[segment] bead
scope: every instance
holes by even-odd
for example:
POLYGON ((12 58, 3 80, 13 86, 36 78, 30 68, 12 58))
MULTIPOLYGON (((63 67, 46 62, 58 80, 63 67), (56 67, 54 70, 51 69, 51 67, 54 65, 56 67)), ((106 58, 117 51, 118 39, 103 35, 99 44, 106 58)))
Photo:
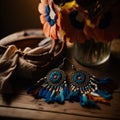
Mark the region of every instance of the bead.
POLYGON ((82 80, 83 79, 79 76, 78 75, 78 80, 82 80))
POLYGON ((57 75, 53 75, 55 76, 52 78, 57 79, 57 75))

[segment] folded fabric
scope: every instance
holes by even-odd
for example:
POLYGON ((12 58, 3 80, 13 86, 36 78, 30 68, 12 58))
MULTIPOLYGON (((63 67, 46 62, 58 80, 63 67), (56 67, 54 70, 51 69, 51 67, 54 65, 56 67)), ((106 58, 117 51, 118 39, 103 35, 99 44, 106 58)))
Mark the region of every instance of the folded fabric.
POLYGON ((33 36, 31 37, 28 36, 21 39, 9 40, 8 38, 10 37, 7 37, 8 41, 6 39, 0 40, 0 92, 5 93, 13 92, 12 91, 12 84, 11 80, 13 76, 14 76, 16 80, 19 79, 21 79, 21 85, 24 80, 34 81, 32 80, 37 80, 42 76, 47 73, 50 68, 52 67, 55 62, 62 54, 65 47, 64 46, 64 41, 58 40, 59 41, 55 41, 49 38, 39 37, 33 36), (10 83, 9 85, 7 84, 10 83))
POLYGON ((10 46, 6 48, 5 47, 1 47, 0 45, 0 89, 5 89, 3 87, 6 82, 10 79, 14 72, 17 66, 18 58, 17 49, 15 45, 10 45, 10 46))

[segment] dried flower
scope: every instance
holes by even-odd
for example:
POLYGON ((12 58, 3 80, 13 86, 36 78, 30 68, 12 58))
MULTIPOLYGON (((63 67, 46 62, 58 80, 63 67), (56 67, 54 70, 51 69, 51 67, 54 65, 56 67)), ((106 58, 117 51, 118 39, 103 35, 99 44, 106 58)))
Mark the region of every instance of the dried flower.
POLYGON ((39 5, 39 12, 41 13, 40 18, 41 22, 43 25, 43 31, 47 37, 51 37, 56 40, 56 39, 60 39, 60 37, 61 37, 66 40, 73 42, 77 41, 82 42, 93 39, 97 41, 111 41, 115 36, 115 34, 109 34, 110 30, 111 32, 112 26, 111 28, 112 15, 109 11, 105 10, 108 8, 104 5, 106 3, 105 2, 101 0, 58 0, 60 1, 54 0, 41 0, 41 2, 39 5))
POLYGON ((86 41, 85 40, 85 37, 83 31, 83 25, 84 27, 83 18, 84 14, 82 11, 81 14, 79 17, 81 17, 81 19, 77 20, 78 11, 79 7, 77 3, 75 2, 77 1, 71 1, 73 2, 68 2, 64 4, 65 5, 61 7, 61 26, 63 39, 68 40, 71 42, 74 42, 78 40, 82 42, 86 41))
POLYGON ((57 6, 56 6, 52 0, 41 0, 41 4, 40 2, 38 9, 41 14, 40 17, 41 22, 43 25, 43 30, 44 34, 48 37, 51 37, 55 40, 59 38, 58 35, 59 27, 60 29, 59 22, 59 10, 57 6))

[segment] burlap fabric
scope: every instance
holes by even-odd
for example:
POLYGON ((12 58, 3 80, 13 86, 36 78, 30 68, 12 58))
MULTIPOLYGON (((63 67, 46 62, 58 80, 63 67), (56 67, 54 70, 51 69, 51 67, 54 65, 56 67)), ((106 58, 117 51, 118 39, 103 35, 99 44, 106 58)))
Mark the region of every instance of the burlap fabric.
POLYGON ((58 40, 59 41, 55 41, 49 38, 45 38, 44 36, 32 35, 25 35, 21 37, 18 36, 18 33, 17 36, 19 37, 15 38, 13 36, 9 36, 4 39, 0 40, 0 89, 2 93, 11 92, 12 90, 11 86, 7 84, 10 83, 11 85, 11 79, 15 78, 16 82, 19 79, 21 79, 21 85, 24 80, 32 81, 37 80, 44 75, 53 67, 55 67, 55 64, 56 66, 58 62, 55 62, 58 60, 59 62, 58 58, 63 57, 63 53, 65 46, 64 41, 58 40))

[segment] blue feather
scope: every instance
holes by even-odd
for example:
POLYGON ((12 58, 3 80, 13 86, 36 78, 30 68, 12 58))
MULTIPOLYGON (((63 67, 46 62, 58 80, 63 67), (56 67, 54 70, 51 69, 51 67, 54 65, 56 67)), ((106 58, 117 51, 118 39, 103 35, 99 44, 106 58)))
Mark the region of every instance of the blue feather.
POLYGON ((60 95, 58 95, 54 97, 53 100, 54 101, 60 103, 61 97, 60 99, 60 95))
POLYGON ((55 93, 55 91, 53 90, 49 98, 47 98, 47 96, 45 101, 49 103, 53 103, 54 101, 53 97, 55 93))
POLYGON ((42 87, 39 92, 37 97, 40 98, 42 98, 42 95, 45 89, 46 88, 42 87))
POLYGON ((32 92, 34 87, 32 86, 33 87, 28 87, 26 90, 28 95, 29 94, 32 92))
POLYGON ((108 77, 103 78, 105 79, 100 79, 92 76, 93 80, 94 78, 95 80, 96 81, 100 84, 111 84, 112 82, 112 80, 108 77))
POLYGON ((100 108, 99 107, 94 101, 88 99, 86 95, 84 94, 82 95, 80 95, 80 105, 84 107, 96 108, 100 108))
POLYGON ((61 97, 60 103, 63 103, 64 101, 64 93, 62 88, 60 91, 60 99, 61 97))
POLYGON ((79 91, 71 91, 66 98, 66 100, 70 100, 75 99, 73 100, 78 99, 79 93, 79 91))
POLYGON ((45 98, 46 98, 46 96, 49 91, 49 89, 47 88, 45 89, 44 90, 42 94, 42 97, 45 98))
POLYGON ((99 81, 100 84, 111 84, 112 82, 112 80, 108 77, 105 78, 99 81))
POLYGON ((97 91, 99 95, 106 99, 110 99, 112 97, 110 93, 109 92, 104 90, 105 91, 100 90, 99 88, 97 91))
POLYGON ((53 100, 55 94, 55 90, 53 90, 49 100, 50 102, 54 102, 54 98, 53 100))
POLYGON ((52 93, 52 92, 48 90, 48 91, 44 98, 47 99, 49 99, 52 93))
POLYGON ((52 100, 57 102, 60 103, 64 103, 65 97, 64 99, 64 95, 63 92, 64 94, 63 89, 60 90, 58 95, 54 97, 53 98, 52 100))
POLYGON ((88 100, 88 107, 92 108, 96 108, 99 109, 99 107, 94 101, 90 100, 88 100))
POLYGON ((81 106, 85 106, 89 103, 87 103, 88 101, 87 97, 84 93, 83 95, 80 95, 80 104, 81 106))
POLYGON ((64 87, 64 96, 66 97, 69 93, 69 89, 66 85, 66 87, 64 87))
POLYGON ((50 98, 54 98, 53 97, 55 93, 55 90, 53 90, 51 95, 50 98))
POLYGON ((71 100, 71 99, 74 95, 74 91, 71 91, 66 98, 66 100, 71 100))

